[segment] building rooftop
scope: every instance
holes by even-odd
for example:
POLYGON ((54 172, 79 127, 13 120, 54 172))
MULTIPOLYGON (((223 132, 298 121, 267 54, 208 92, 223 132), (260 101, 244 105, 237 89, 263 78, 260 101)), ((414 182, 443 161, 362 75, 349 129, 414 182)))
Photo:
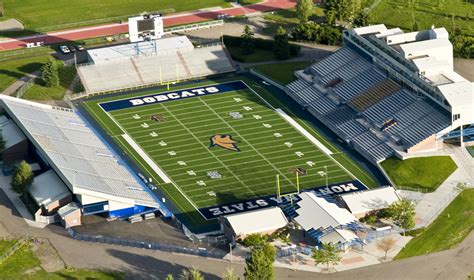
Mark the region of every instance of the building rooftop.
POLYGON ((339 207, 335 204, 327 201, 324 198, 318 197, 312 192, 304 192, 299 195, 301 200, 297 202, 298 208, 296 211, 297 215, 294 219, 303 229, 307 231, 311 229, 325 229, 332 226, 334 228, 340 225, 345 225, 357 221, 354 215, 347 210, 339 207))
POLYGON ((53 170, 49 170, 35 177, 33 183, 29 189, 29 193, 39 206, 46 206, 52 202, 54 202, 63 199, 71 194, 68 188, 56 174, 53 170))
POLYGON ((5 142, 5 149, 6 149, 15 145, 25 140, 26 138, 25 136, 14 122, 6 117, 7 116, 0 116, 0 129, 2 133, 3 138, 5 142))
POLYGON ((372 189, 360 192, 356 192, 345 194, 340 196, 341 198, 349 209, 350 212, 355 215, 360 214, 366 213, 372 211, 387 208, 391 204, 399 200, 398 195, 393 187, 380 187, 382 188, 372 189))
POLYGON ((71 191, 76 194, 86 194, 127 203, 153 207, 158 207, 159 205, 137 180, 122 161, 106 145, 93 130, 93 129, 84 123, 77 113, 69 109, 59 108, 7 96, 0 96, 0 103, 29 139, 37 148, 39 153, 44 157, 71 191))
POLYGON ((236 235, 246 235, 256 233, 269 231, 274 230, 285 227, 287 225, 288 221, 282 211, 279 207, 268 208, 259 210, 226 216, 225 218, 229 223, 232 227, 236 235))

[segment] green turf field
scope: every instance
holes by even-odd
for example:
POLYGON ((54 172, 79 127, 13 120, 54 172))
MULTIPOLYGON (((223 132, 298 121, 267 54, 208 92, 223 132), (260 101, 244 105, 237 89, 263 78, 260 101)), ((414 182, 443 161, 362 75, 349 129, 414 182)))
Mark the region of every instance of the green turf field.
POLYGON ((308 174, 300 177, 300 185, 302 189, 326 184, 325 178, 317 172, 323 170, 324 166, 328 167, 329 183, 343 182, 353 179, 337 163, 327 156, 286 121, 253 92, 249 90, 233 92, 199 97, 114 111, 110 115, 124 130, 172 179, 179 190, 199 208, 239 200, 253 198, 276 193, 275 175, 281 175, 281 192, 296 191, 296 177, 290 169, 299 167, 304 168, 308 174), (217 134, 232 135, 240 152, 219 147, 210 147, 210 138, 217 134), (217 171, 222 175, 222 179, 210 179, 206 172, 217 171), (160 115, 166 120, 158 122, 150 121, 150 115, 160 115), (228 113, 237 111, 243 115, 243 119, 233 119, 228 113), (153 132, 157 133, 157 137, 149 136, 153 132), (149 124, 147 128, 141 127, 145 123, 149 124))
MULTIPOLYGON (((114 95, 82 102, 82 106, 113 139, 120 148, 148 176, 156 183, 167 198, 173 202, 180 214, 185 216, 191 224, 214 224, 205 221, 196 209, 234 201, 276 194, 276 174, 280 175, 282 192, 296 191, 296 177, 292 168, 299 167, 305 169, 307 175, 299 176, 301 189, 325 185, 325 177, 318 173, 328 166, 328 184, 354 180, 353 174, 367 185, 373 187, 376 183, 373 178, 349 159, 343 159, 342 166, 333 159, 342 154, 308 124, 287 110, 286 105, 281 103, 259 85, 247 78, 241 78, 260 94, 249 89, 190 98, 106 112, 100 108, 98 104, 125 98, 143 96, 165 91, 165 89, 121 95, 114 95), (335 153, 333 157, 327 156, 274 110, 274 106, 282 108, 296 121, 331 151, 335 153), (173 183, 166 184, 136 150, 122 138, 124 134, 129 135, 133 140, 171 179, 173 183), (218 146, 210 147, 210 138, 217 134, 231 134, 241 152, 225 149, 218 146), (207 171, 216 171, 223 177, 220 179, 210 179, 207 171), (233 119, 228 113, 237 112, 243 115, 243 119, 233 119), (164 120, 158 122, 150 120, 152 115, 157 115, 164 120), (145 122, 149 127, 142 127, 145 122)), ((201 83, 186 88, 230 81, 222 79, 214 81, 207 80, 201 83)), ((183 89, 183 86, 175 85, 172 89, 183 89)))

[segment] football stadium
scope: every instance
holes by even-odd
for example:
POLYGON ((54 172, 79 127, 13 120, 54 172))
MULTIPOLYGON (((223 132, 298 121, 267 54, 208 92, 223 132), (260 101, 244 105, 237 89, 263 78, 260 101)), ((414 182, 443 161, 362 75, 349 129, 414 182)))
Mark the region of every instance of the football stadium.
MULTIPOLYGON (((294 74, 297 80, 287 85, 271 85, 247 73, 239 73, 222 43, 196 46, 185 36, 171 36, 164 38, 159 16, 131 18, 131 43, 88 50, 88 63, 76 67, 85 92, 72 100, 73 110, 4 96, 0 97, 0 106, 14 125, 19 145, 11 147, 10 160, 15 161, 27 154, 33 154, 43 169, 52 170, 38 176, 56 187, 37 195, 50 198, 38 215, 43 217, 57 210, 66 227, 81 225, 81 216, 101 214, 110 219, 141 220, 143 215, 154 213, 180 220, 186 233, 223 233, 220 223, 224 218, 230 223, 240 220, 235 216, 256 213, 270 224, 278 215, 264 216, 262 209, 283 211, 287 217, 295 220, 318 241, 330 233, 346 236, 345 240, 360 242, 355 234, 343 231, 357 226, 355 215, 336 203, 345 197, 347 206, 363 213, 373 210, 361 205, 352 192, 396 202, 398 197, 392 187, 369 190, 366 177, 371 172, 351 161, 341 159, 341 153, 352 153, 378 168, 381 161, 392 156, 402 157, 434 151, 446 145, 470 145, 474 139, 474 104, 473 85, 453 70, 452 47, 445 28, 406 33, 397 28, 387 29, 383 24, 347 30, 344 34, 344 47, 328 57, 294 74), (320 134, 319 125, 343 142, 347 149, 340 149, 320 134), (332 222, 324 225, 314 216, 316 212, 332 222), (302 111, 309 116, 306 120, 299 117, 302 111)), ((288 222, 284 216, 277 224, 288 222)))

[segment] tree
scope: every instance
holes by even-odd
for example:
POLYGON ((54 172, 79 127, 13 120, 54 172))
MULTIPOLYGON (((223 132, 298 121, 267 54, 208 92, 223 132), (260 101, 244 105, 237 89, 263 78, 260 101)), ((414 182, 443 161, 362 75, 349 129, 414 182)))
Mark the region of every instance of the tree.
POLYGON ((384 252, 384 258, 386 261, 387 257, 387 253, 395 247, 396 241, 395 239, 390 237, 387 237, 377 241, 376 245, 377 249, 378 249, 384 252))
POLYGON ((402 199, 398 201, 391 204, 387 210, 388 216, 397 224, 404 229, 407 230, 414 228, 415 224, 415 215, 416 213, 414 204, 410 200, 402 199))
POLYGON ((174 276, 172 274, 168 274, 165 279, 166 280, 174 280, 174 276))
POLYGON ((50 58, 42 67, 41 69, 42 73, 42 77, 43 81, 47 87, 51 87, 58 86, 59 84, 58 64, 54 58, 50 58))
POLYGON ((229 267, 223 274, 222 276, 222 280, 239 280, 240 278, 236 275, 233 267, 229 267))
POLYGON ((242 35, 241 34, 242 42, 241 46, 244 54, 250 54, 254 52, 255 46, 254 38, 254 34, 251 29, 248 25, 245 25, 244 31, 242 35))
POLYGON ((351 0, 325 0, 324 2, 324 6, 326 10, 327 11, 331 10, 335 12, 335 15, 337 19, 343 21, 347 21, 349 18, 351 14, 352 10, 351 0))
POLYGON ((14 191, 21 194, 26 192, 27 188, 28 187, 33 183, 34 177, 32 170, 30 166, 26 161, 22 161, 17 168, 15 173, 12 178, 11 185, 14 191))
POLYGON ((291 56, 290 49, 290 45, 288 39, 288 35, 285 30, 285 29, 280 26, 277 30, 275 35, 274 38, 275 42, 274 47, 274 54, 277 59, 283 60, 287 59, 291 56))
POLYGON ((267 243, 264 246, 254 247, 251 249, 250 256, 246 261, 245 274, 245 280, 258 280, 262 279, 271 280, 275 278, 273 264, 275 259, 276 253, 274 248, 271 244, 267 243))
POLYGON ((334 25, 336 24, 336 14, 335 10, 331 9, 325 12, 326 23, 333 26, 334 25))
POLYGON ((337 247, 334 244, 330 243, 323 243, 320 250, 315 249, 313 250, 313 254, 312 256, 314 260, 316 265, 319 264, 325 264, 327 268, 328 273, 329 271, 329 264, 336 265, 341 261, 337 247))
POLYGON ((369 25, 369 21, 368 14, 362 10, 360 10, 360 11, 356 13, 352 23, 354 27, 360 27, 369 25))
POLYGON ((302 24, 307 22, 310 16, 312 16, 313 12, 313 0, 297 0, 296 7, 296 13, 299 20, 302 24))
POLYGON ((249 247, 264 246, 268 241, 268 236, 257 233, 253 234, 251 234, 245 237, 246 238, 242 241, 242 245, 246 246, 244 247, 249 247))
POLYGON ((193 267, 194 268, 188 269, 183 269, 183 270, 179 277, 179 280, 204 280, 204 277, 200 271, 193 267))

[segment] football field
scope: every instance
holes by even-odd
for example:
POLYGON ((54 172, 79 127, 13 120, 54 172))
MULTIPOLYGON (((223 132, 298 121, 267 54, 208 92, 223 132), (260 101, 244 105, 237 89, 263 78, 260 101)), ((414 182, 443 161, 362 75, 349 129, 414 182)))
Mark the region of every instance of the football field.
POLYGON ((282 193, 297 191, 297 173, 301 190, 329 184, 351 181, 356 179, 351 175, 318 145, 301 126, 295 125, 291 118, 282 111, 274 108, 243 82, 238 81, 242 87, 236 90, 228 89, 224 92, 212 92, 212 85, 207 86, 212 94, 191 94, 181 98, 168 94, 171 98, 163 97, 166 93, 135 97, 124 100, 108 99, 104 102, 98 102, 104 113, 117 127, 112 136, 116 141, 129 147, 125 152, 134 154, 134 159, 140 162, 139 166, 145 166, 154 183, 165 192, 173 193, 172 197, 167 197, 177 204, 184 199, 196 209, 277 194, 277 174, 282 193))

